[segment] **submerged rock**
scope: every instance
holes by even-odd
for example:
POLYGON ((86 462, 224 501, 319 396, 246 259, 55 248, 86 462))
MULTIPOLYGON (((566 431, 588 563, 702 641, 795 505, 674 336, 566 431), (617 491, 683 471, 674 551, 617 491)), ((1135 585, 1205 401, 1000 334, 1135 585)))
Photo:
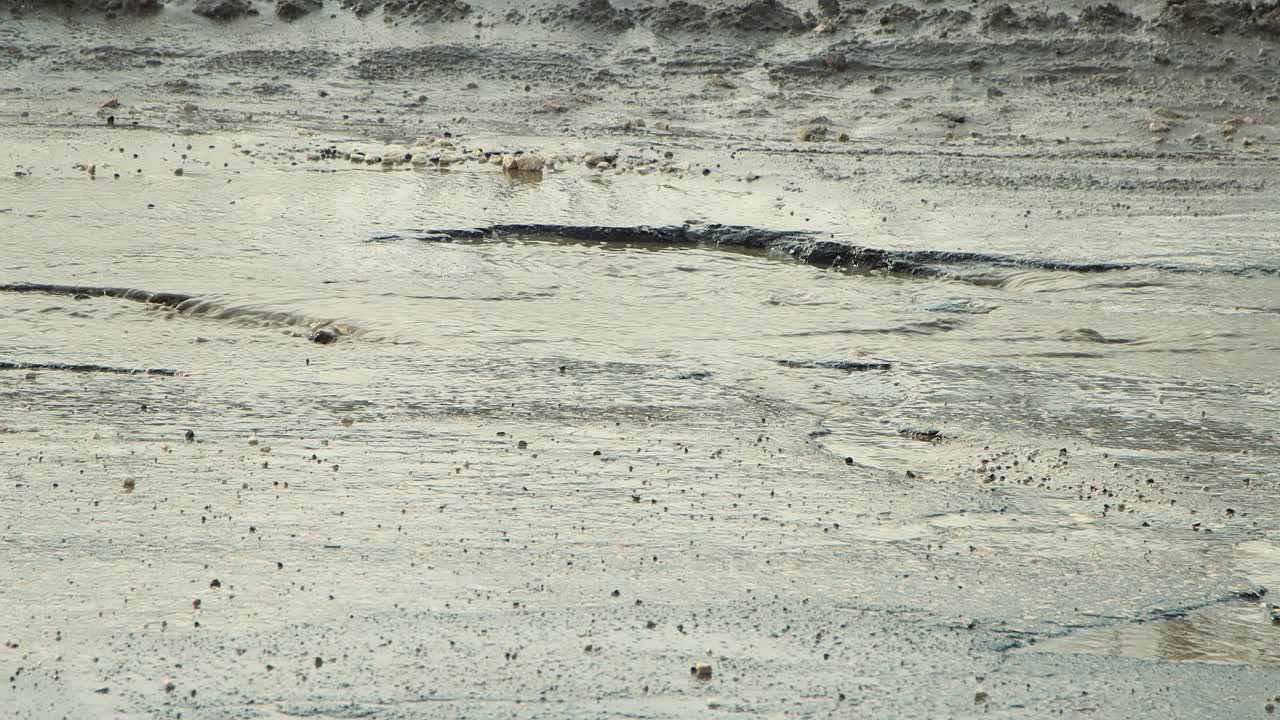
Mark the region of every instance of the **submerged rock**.
POLYGON ((337 333, 329 329, 323 328, 314 331, 308 336, 308 340, 314 343, 324 345, 331 344, 337 341, 338 337, 337 333))

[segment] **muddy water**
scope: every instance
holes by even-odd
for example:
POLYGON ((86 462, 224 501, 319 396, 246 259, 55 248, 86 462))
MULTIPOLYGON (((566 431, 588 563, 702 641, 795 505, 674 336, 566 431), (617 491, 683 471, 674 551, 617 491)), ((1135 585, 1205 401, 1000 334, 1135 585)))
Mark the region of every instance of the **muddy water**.
MULTIPOLYGON (((288 387, 255 387, 254 378, 347 367, 387 380, 389 394, 431 379, 455 357, 506 367, 501 383, 527 363, 643 361, 803 408, 825 445, 860 464, 897 468, 950 449, 1015 445, 1032 438, 1080 445, 1158 466, 1192 468, 1204 481, 1226 486, 1275 466, 1276 435, 1266 419, 1278 410, 1274 380, 1280 373, 1280 259, 1262 227, 1272 221, 1270 210, 1214 220, 1218 239, 1195 217, 1160 224, 1045 208, 1038 244, 1011 256, 1028 262, 1133 263, 1134 269, 1089 273, 1000 267, 980 260, 986 255, 1005 257, 1018 242, 954 222, 958 198, 933 200, 947 209, 897 219, 894 231, 856 237, 860 245, 973 253, 978 260, 936 262, 939 278, 820 269, 731 248, 667 247, 640 242, 580 243, 530 236, 473 243, 420 241, 422 229, 484 226, 497 220, 623 225, 728 221, 786 228, 794 215, 775 216, 769 191, 745 195, 710 183, 685 187, 561 178, 526 183, 491 172, 389 172, 354 170, 340 160, 303 168, 217 167, 233 139, 201 138, 202 147, 182 153, 214 158, 185 176, 6 181, 5 280, 133 287, 200 296, 178 311, 107 299, 8 295, 4 331, 11 359, 175 368, 224 378, 230 390, 290 394, 288 387), (293 337, 330 321, 355 334, 354 342, 319 350, 293 337), (780 361, 870 361, 890 363, 888 372, 789 367, 780 361), (904 430, 942 433, 944 445, 904 441, 904 430), (311 357, 317 370, 275 363, 281 352, 311 357), (925 227, 909 244, 904 236, 913 224, 925 227)), ((825 218, 804 218, 852 241, 829 208, 825 218)), ((476 377, 477 394, 497 390, 476 377)))
MULTIPOLYGON (((25 715, 352 716, 524 715, 685 717, 709 710, 782 716, 797 703, 884 717, 921 709, 940 716, 991 710, 1013 717, 1074 710, 1132 711, 1134 688, 1148 714, 1196 717, 1219 710, 1224 687, 1240 712, 1258 712, 1274 681, 1274 632, 1262 603, 1238 593, 1273 585, 1280 311, 1275 199, 1262 162, 913 157, 867 152, 822 159, 823 173, 764 147, 672 142, 696 171, 676 177, 601 176, 578 169, 530 180, 471 165, 459 171, 386 170, 302 158, 306 148, 369 143, 338 131, 103 129, 48 120, 3 150, 22 175, 0 177, 0 282, 136 288, 194 296, 174 307, 100 296, 2 293, 0 361, 176 370, 176 377, 26 369, 0 371, 2 514, 0 615, 16 673, 10 690, 25 715), (781 253, 643 241, 573 242, 548 232, 449 242, 431 231, 518 222, 624 226, 726 223, 799 231, 871 248, 922 252, 929 274, 810 266, 781 253), (1200 180, 1179 190, 1107 183, 1133 175, 1200 180), (690 663, 714 663, 712 684, 689 679, 690 663), (343 330, 331 346, 307 342, 315 327, 343 330), (1055 269, 1065 265, 1130 265, 1097 273, 1055 269), (96 162, 96 180, 73 164, 96 162)), ((494 147, 552 141, 496 135, 468 140, 494 147)))

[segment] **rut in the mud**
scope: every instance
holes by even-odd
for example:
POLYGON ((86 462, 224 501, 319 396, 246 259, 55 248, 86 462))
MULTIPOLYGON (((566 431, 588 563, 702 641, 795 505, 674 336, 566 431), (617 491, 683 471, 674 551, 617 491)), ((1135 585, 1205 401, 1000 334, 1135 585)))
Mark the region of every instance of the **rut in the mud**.
MULTIPOLYGON (((984 284, 1001 281, 987 276, 969 276, 957 272, 962 266, 967 269, 977 267, 1091 273, 1146 269, 1177 273, 1202 272, 1206 269, 1164 263, 1082 262, 966 251, 934 250, 898 250, 869 247, 821 237, 817 231, 777 230, 719 224, 670 226, 582 226, 551 224, 498 224, 479 228, 430 230, 380 234, 370 239, 375 243, 406 239, 434 242, 500 240, 508 238, 544 238, 580 242, 609 242, 653 245, 723 247, 783 254, 801 262, 821 268, 838 268, 857 271, 879 271, 908 276, 942 277, 984 284)), ((1265 265, 1251 265, 1236 269, 1221 268, 1216 271, 1237 274, 1277 274, 1280 269, 1265 265)))
POLYGON ((26 370, 30 371, 43 370, 134 375, 176 376, 180 374, 177 370, 162 368, 129 368, 88 364, 73 364, 57 362, 40 363, 24 362, 0 361, 0 370, 26 370))
POLYGON ((184 293, 160 292, 131 288, 61 285, 30 283, 0 284, 0 292, 45 294, 70 297, 79 301, 102 297, 129 300, 141 303, 169 308, 184 316, 248 320, 268 325, 306 328, 309 332, 306 339, 318 344, 330 344, 345 336, 356 334, 360 329, 344 322, 311 318, 302 314, 229 305, 224 302, 184 293))

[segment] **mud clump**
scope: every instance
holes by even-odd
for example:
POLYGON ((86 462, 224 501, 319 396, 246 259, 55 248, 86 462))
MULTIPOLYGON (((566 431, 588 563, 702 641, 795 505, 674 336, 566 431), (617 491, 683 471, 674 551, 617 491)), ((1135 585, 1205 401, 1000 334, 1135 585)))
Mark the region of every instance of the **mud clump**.
POLYGON ((313 49, 285 50, 261 49, 254 49, 231 52, 209 58, 202 65, 207 69, 239 74, 260 74, 287 75, 297 77, 317 77, 328 67, 337 63, 341 59, 336 53, 313 49))
POLYGON ((460 44, 439 44, 424 47, 375 49, 365 54, 354 67, 354 75, 363 80, 389 80, 424 77, 446 73, 465 72, 482 81, 498 77, 508 80, 536 80, 542 82, 562 81, 569 82, 580 78, 579 69, 588 66, 591 60, 586 57, 565 52, 539 49, 516 52, 497 47, 476 47, 460 44))
POLYGON ((321 8, 322 4, 320 0, 278 0, 275 11, 276 15, 287 20, 295 20, 321 8))
POLYGON ((1231 34, 1246 36, 1261 36, 1274 40, 1280 39, 1280 3, 1273 2, 1256 4, 1242 1, 1222 2, 1211 2, 1207 0, 1169 0, 1155 23, 1164 29, 1197 32, 1214 35, 1231 34))
POLYGON ((360 17, 366 16, 383 5, 382 0, 340 0, 340 6, 351 11, 360 17))
POLYGON ((248 0, 197 0, 192 7, 192 12, 205 17, 218 20, 229 20, 251 15, 257 15, 258 11, 252 7, 248 0))
POLYGON ((576 5, 570 6, 561 5, 538 14, 538 18, 542 23, 562 28, 572 26, 614 32, 621 32, 632 28, 636 24, 629 13, 614 7, 608 0, 581 0, 576 5))
POLYGON ((1041 32, 1066 29, 1071 25, 1070 18, 1063 13, 1050 15, 1042 11, 1037 11, 1023 17, 1007 3, 1003 3, 985 14, 982 18, 980 28, 985 33, 1002 33, 1036 31, 1041 32))
POLYGON ((789 32, 804 32, 810 28, 810 24, 800 15, 776 0, 755 0, 747 4, 731 6, 712 12, 709 17, 711 27, 720 30, 731 30, 741 32, 780 33, 789 32))
POLYGON ((462 0, 388 0, 384 5, 384 11, 390 16, 399 16, 410 18, 414 21, 423 23, 446 22, 457 22, 466 18, 472 13, 472 6, 462 0))
POLYGON ((921 22, 945 34, 950 31, 959 30, 974 22, 975 16, 967 10, 959 9, 942 8, 929 12, 922 18, 921 22))
POLYGON ((887 26, 903 24, 915 24, 921 16, 921 11, 914 7, 900 3, 894 3, 880 13, 879 22, 882 26, 887 26))
POLYGON ((456 22, 467 18, 472 12, 472 6, 462 0, 341 0, 340 5, 362 17, 381 7, 384 12, 384 19, 390 21, 396 18, 405 18, 421 23, 444 22, 456 22))
POLYGON ((641 9, 637 13, 638 19, 653 30, 663 32, 703 32, 709 29, 707 10, 703 6, 680 0, 660 6, 653 6, 641 9))
POLYGON ((1081 13, 1079 20, 1079 25, 1098 31, 1131 31, 1137 29, 1142 22, 1140 18, 1119 8, 1113 1, 1105 4, 1087 6, 1081 13))
POLYGON ((91 12, 99 12, 111 14, 144 15, 160 11, 164 6, 163 0, 62 0, 53 2, 16 2, 11 4, 17 9, 38 9, 42 8, 59 9, 66 9, 91 12))

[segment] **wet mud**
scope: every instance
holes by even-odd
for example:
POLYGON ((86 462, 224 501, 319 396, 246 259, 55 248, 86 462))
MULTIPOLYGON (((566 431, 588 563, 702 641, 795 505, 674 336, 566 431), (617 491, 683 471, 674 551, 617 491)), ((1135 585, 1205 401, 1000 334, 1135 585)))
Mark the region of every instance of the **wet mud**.
POLYGON ((76 0, 0 3, 0 353, 0 447, 0 654, 7 663, 0 714, 20 718, 855 717, 1265 717, 1280 701, 1277 631, 1280 368, 1276 39, 1272 4, 1198 1, 1089 3, 542 1, 518 6, 474 0, 76 0))

